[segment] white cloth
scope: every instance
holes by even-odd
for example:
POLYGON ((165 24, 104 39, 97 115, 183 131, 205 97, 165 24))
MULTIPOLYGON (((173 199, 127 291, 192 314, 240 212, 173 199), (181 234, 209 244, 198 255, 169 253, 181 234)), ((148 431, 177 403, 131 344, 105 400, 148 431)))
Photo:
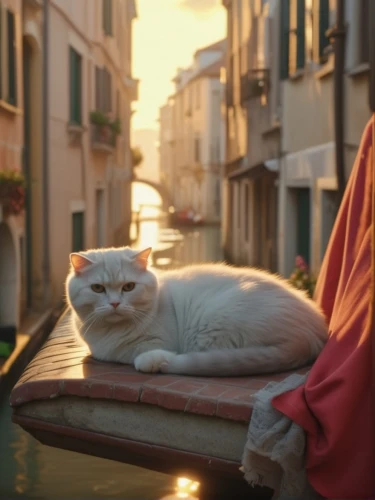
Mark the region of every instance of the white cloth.
POLYGON ((304 430, 273 407, 271 403, 274 396, 294 389, 305 382, 307 375, 292 374, 281 382, 272 382, 255 394, 253 409, 243 456, 241 469, 244 473, 246 481, 253 486, 261 486, 268 487, 274 490, 273 500, 315 500, 323 498, 316 493, 308 483, 305 468, 305 449, 306 443, 304 430))

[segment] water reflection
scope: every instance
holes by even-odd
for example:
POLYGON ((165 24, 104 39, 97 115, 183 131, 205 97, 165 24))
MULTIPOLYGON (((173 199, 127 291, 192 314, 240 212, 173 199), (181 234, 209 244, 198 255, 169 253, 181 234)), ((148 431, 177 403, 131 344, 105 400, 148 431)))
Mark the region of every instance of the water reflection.
POLYGON ((153 220, 151 221, 142 221, 139 225, 139 236, 134 245, 137 248, 153 247, 153 264, 161 268, 178 267, 194 263, 219 261, 223 259, 220 235, 220 228, 217 226, 197 226, 181 228, 172 232, 171 228, 166 228, 166 222, 153 220))
POLYGON ((177 478, 176 486, 176 490, 173 494, 165 496, 160 500, 176 500, 180 499, 191 500, 199 500, 197 496, 200 484, 196 481, 183 477, 177 478))
MULTIPOLYGON (((199 493, 199 483, 186 478, 178 478, 112 461, 43 446, 22 429, 11 422, 11 410, 6 396, 0 407, 0 498, 37 498, 41 500, 49 500, 56 497, 64 498, 95 499, 113 498, 133 500, 175 500, 183 498, 190 500, 197 500, 199 493)), ((154 250, 154 263, 159 267, 169 268, 197 262, 218 260, 222 258, 220 246, 220 232, 218 227, 186 228, 177 233, 166 229, 166 222, 153 220, 140 222, 137 246, 142 247, 152 246, 154 250)))

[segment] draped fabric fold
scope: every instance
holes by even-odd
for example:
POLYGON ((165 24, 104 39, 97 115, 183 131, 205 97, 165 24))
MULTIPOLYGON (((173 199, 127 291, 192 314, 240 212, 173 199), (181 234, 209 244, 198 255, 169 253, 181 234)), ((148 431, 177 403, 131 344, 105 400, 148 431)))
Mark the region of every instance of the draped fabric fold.
POLYGON ((329 341, 310 372, 305 384, 292 391, 279 395, 273 399, 273 406, 303 428, 307 436, 306 468, 309 482, 325 498, 366 499, 375 498, 375 437, 374 428, 375 418, 372 402, 371 386, 372 360, 371 338, 372 334, 371 313, 371 289, 372 283, 371 254, 372 212, 372 174, 373 164, 372 123, 368 122, 365 129, 357 156, 333 230, 319 276, 315 298, 325 312, 329 326, 329 341))

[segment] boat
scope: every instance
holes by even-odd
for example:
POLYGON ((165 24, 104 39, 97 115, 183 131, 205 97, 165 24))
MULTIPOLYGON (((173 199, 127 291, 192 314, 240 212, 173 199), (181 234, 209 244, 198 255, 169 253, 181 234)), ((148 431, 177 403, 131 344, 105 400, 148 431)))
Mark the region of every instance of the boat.
POLYGON ((170 225, 175 227, 184 226, 193 226, 200 225, 204 224, 204 219, 201 214, 197 213, 191 209, 184 209, 182 210, 177 210, 169 214, 170 225))

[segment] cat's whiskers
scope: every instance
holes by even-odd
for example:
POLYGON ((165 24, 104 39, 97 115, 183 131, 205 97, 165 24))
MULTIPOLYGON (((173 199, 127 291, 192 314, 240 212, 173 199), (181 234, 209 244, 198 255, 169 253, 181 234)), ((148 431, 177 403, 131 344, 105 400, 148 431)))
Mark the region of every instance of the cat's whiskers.
POLYGON ((94 317, 89 325, 87 325, 88 321, 86 321, 84 325, 86 326, 85 330, 82 333, 82 337, 85 338, 85 336, 94 325, 96 323, 101 320, 101 317, 99 316, 94 316, 94 317))

